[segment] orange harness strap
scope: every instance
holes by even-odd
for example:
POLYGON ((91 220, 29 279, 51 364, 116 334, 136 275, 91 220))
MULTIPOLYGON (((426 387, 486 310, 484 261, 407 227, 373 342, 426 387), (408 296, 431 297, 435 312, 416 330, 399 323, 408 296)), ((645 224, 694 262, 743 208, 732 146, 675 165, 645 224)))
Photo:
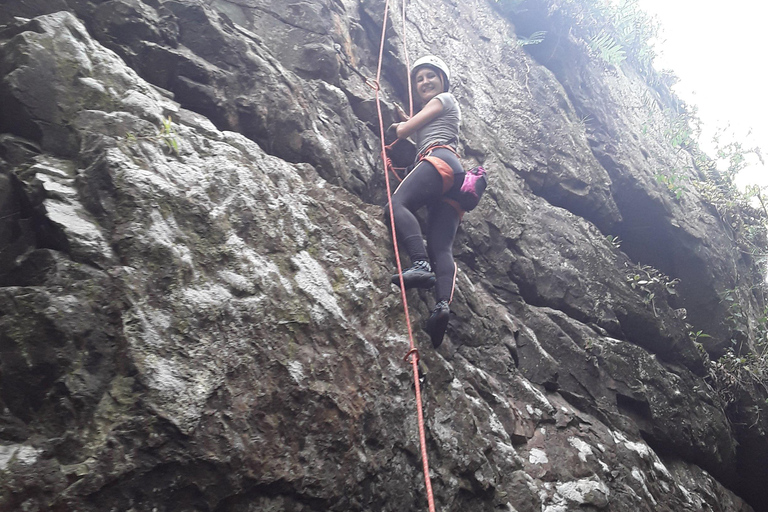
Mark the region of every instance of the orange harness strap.
MULTIPOLYGON (((454 175, 453 170, 448 163, 436 157, 430 156, 425 156, 420 159, 422 160, 426 160, 436 168, 442 177, 443 183, 442 193, 444 194, 451 189, 454 183, 454 175)), ((461 221, 465 212, 457 201, 443 196, 442 200, 452 206, 456 210, 461 221)), ((450 146, 440 146, 442 147, 446 147, 450 148, 450 146)))
POLYGON ((436 157, 428 156, 421 158, 433 165, 441 175, 443 183, 442 192, 444 194, 453 187, 454 179, 453 169, 444 161, 436 157))

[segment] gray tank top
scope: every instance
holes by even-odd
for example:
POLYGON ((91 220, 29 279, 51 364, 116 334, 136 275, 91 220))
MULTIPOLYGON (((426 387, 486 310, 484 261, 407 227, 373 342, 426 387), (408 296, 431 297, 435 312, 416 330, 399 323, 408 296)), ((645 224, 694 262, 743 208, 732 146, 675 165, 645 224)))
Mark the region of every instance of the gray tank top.
POLYGON ((443 110, 439 116, 416 132, 414 136, 419 155, 429 147, 437 144, 444 145, 448 145, 456 149, 458 145, 459 130, 461 119, 461 112, 457 101, 451 93, 445 92, 436 96, 441 102, 443 106, 443 110))

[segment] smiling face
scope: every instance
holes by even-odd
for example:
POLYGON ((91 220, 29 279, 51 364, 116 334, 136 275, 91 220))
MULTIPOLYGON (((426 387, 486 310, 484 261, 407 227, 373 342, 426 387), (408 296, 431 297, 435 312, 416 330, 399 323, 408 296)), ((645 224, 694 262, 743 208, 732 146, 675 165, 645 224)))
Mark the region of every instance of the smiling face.
POLYGON ((441 73, 433 68, 425 66, 418 70, 415 76, 415 83, 417 94, 422 103, 425 104, 434 97, 444 91, 444 85, 442 75, 441 73))

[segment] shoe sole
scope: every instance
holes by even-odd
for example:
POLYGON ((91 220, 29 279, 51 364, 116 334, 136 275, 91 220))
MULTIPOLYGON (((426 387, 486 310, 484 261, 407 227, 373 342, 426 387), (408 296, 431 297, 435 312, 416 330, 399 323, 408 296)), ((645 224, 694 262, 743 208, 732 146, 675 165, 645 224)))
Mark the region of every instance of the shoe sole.
POLYGON ((429 335, 434 348, 438 348, 442 343, 446 332, 450 317, 450 312, 445 312, 429 318, 425 330, 429 335))
MULTIPOLYGON (((433 274, 432 276, 421 277, 408 279, 409 278, 404 278, 404 283, 406 291, 407 290, 415 288, 426 289, 434 287, 436 279, 433 274)), ((400 283, 399 275, 393 275, 391 281, 391 282, 399 287, 400 283)))

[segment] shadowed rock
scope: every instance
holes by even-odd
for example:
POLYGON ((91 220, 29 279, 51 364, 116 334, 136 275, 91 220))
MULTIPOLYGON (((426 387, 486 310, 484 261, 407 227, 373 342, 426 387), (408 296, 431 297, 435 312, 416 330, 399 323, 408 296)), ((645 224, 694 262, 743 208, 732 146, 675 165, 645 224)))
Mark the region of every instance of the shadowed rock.
MULTIPOLYGON (((8 8, 0 38, 0 158, 0 490, 0 508, 35 510, 412 510, 425 509, 410 369, 403 361, 408 344, 400 299, 388 283, 394 256, 380 206, 385 200, 374 113, 365 77, 373 75, 382 13, 378 2, 225 2, 114 0, 72 3, 72 11, 44 15, 45 6, 29 2, 8 8)), ((678 301, 698 318, 723 312, 697 306, 696 293, 706 302, 728 278, 728 263, 750 272, 749 263, 718 255, 732 249, 726 229, 692 191, 680 204, 664 196, 637 158, 642 142, 607 143, 634 126, 604 89, 629 90, 632 77, 604 75, 575 57, 572 70, 541 64, 509 41, 515 31, 489 1, 473 0, 434 11, 412 2, 407 30, 412 55, 431 51, 450 57, 464 117, 462 151, 492 170, 491 187, 478 208, 465 217, 454 248, 460 271, 446 341, 439 351, 423 348, 420 365, 433 484, 439 510, 765 511, 761 481, 768 461, 758 404, 764 390, 753 389, 728 406, 707 382, 707 356, 691 340, 678 301), (649 294, 628 280, 634 259, 685 263, 685 247, 695 252, 683 282, 715 268, 705 285, 680 284, 682 297, 649 294), (643 237, 630 235, 641 219, 629 200, 634 186, 641 210, 648 207, 665 243, 643 250, 643 237), (605 109, 594 132, 578 120, 587 104, 605 109), (595 83, 587 98, 577 93, 572 78, 582 71, 595 83), (624 253, 604 237, 615 232, 630 239, 624 253)), ((406 103, 400 21, 394 21, 384 63, 385 116, 392 117, 393 102, 406 103)), ((419 346, 430 345, 419 328, 433 305, 428 293, 410 292, 411 317, 419 346)), ((669 158, 657 140, 653 158, 669 158)))

